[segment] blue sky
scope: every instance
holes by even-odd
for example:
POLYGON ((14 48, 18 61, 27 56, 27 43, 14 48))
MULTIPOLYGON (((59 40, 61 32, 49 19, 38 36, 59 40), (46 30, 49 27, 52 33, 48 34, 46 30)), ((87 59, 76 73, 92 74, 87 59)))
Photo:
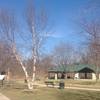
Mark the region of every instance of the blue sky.
MULTIPOLYGON (((62 41, 65 42, 69 42, 75 45, 75 46, 79 44, 80 43, 82 39, 81 38, 77 38, 77 35, 74 33, 78 33, 80 30, 80 29, 77 24, 77 19, 80 15, 81 9, 83 9, 85 5, 87 5, 90 0, 33 0, 35 1, 35 5, 37 9, 42 7, 43 6, 44 6, 46 10, 50 20, 50 22, 53 26, 52 25, 52 30, 53 36, 48 38, 48 39, 45 45, 46 49, 44 49, 48 51, 48 52, 52 50, 54 46, 58 44, 58 43, 62 41), (48 45, 49 43, 49 47, 48 45)), ((21 14, 26 5, 28 0, 0 0, 0 7, 5 7, 13 9, 15 12, 15 13, 19 15, 19 19, 20 18, 20 14, 21 14)))

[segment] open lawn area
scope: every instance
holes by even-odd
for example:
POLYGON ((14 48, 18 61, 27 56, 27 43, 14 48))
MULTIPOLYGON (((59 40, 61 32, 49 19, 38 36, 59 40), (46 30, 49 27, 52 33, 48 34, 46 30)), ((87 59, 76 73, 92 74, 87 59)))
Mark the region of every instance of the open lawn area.
POLYGON ((7 96, 8 97, 12 100, 100 100, 100 92, 89 91, 73 90, 65 89, 49 88, 37 88, 30 92, 22 89, 20 88, 14 88, 8 87, 10 88, 6 87, 8 88, 0 88, 0 92, 7 96))

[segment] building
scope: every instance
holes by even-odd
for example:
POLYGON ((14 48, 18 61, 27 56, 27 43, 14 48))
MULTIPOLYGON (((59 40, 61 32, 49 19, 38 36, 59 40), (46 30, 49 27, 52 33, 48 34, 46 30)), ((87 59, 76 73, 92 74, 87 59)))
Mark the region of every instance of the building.
MULTIPOLYGON (((87 64, 76 64, 74 65, 60 66, 54 67, 48 70, 48 78, 51 79, 56 79, 54 80, 61 79, 91 79, 95 80, 96 79, 97 71, 96 72, 97 68, 95 66, 87 64)), ((98 79, 100 79, 100 73, 99 75, 100 69, 99 67, 98 70, 98 79)))

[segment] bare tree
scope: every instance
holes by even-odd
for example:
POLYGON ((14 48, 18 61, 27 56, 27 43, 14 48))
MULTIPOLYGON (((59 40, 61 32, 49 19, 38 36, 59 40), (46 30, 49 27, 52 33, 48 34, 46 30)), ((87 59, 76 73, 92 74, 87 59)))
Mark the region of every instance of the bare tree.
POLYGON ((56 64, 57 65, 65 65, 72 64, 74 60, 74 50, 71 44, 65 43, 60 43, 59 45, 55 47, 53 53, 54 61, 56 64))
POLYGON ((52 57, 53 58, 51 55, 45 55, 44 58, 43 56, 39 62, 37 69, 37 73, 39 73, 39 76, 38 77, 42 79, 45 78, 47 78, 48 74, 48 69, 49 69, 54 66, 53 61, 52 57), (45 77, 42 77, 43 76, 45 77))
POLYGON ((28 84, 28 88, 31 89, 32 89, 31 84, 29 80, 29 76, 27 72, 26 68, 23 63, 23 61, 17 50, 15 38, 16 34, 16 28, 17 28, 16 24, 16 20, 14 14, 13 14, 9 11, 5 9, 1 9, 0 12, 0 33, 3 38, 3 41, 6 41, 6 44, 7 42, 10 47, 13 53, 13 54, 18 62, 21 66, 25 74, 25 76, 27 80, 28 84))
POLYGON ((42 7, 42 9, 39 13, 39 10, 37 14, 36 11, 34 4, 33 6, 33 4, 32 0, 30 1, 32 2, 29 2, 26 13, 26 21, 28 28, 28 33, 30 37, 30 41, 32 54, 30 55, 32 55, 33 63, 33 69, 32 82, 36 81, 35 80, 36 74, 36 66, 38 59, 39 61, 39 57, 41 50, 42 45, 46 42, 44 42, 46 38, 47 33, 48 35, 47 30, 47 25, 48 27, 47 19, 47 15, 44 9, 42 7))
POLYGON ((85 37, 85 45, 87 45, 88 51, 86 57, 85 55, 85 59, 88 58, 88 62, 94 64, 96 66, 96 70, 95 71, 97 79, 98 79, 98 70, 100 65, 99 60, 100 62, 100 18, 99 20, 100 14, 99 16, 98 11, 100 11, 100 4, 98 4, 99 0, 95 0, 97 1, 93 1, 89 4, 89 8, 88 8, 84 10, 86 12, 84 13, 83 14, 83 15, 80 21, 80 22, 79 26, 80 25, 82 30, 84 31, 80 33, 82 34, 81 36, 85 37))
MULTIPOLYGON (((26 21, 28 28, 28 32, 27 34, 29 38, 30 43, 28 44, 29 48, 31 48, 30 50, 32 58, 33 65, 32 76, 30 76, 27 70, 28 66, 27 68, 23 62, 23 60, 22 56, 18 50, 18 45, 16 41, 16 35, 18 31, 17 30, 18 26, 17 25, 17 18, 16 20, 15 15, 8 10, 6 9, 1 9, 0 12, 0 37, 1 35, 0 39, 1 39, 7 43, 12 51, 14 56, 19 64, 20 64, 21 68, 22 68, 26 78, 28 84, 28 88, 31 89, 33 89, 33 85, 35 80, 36 74, 36 65, 39 58, 40 53, 42 45, 43 45, 46 38, 47 32, 47 28, 48 24, 47 21, 47 16, 44 9, 43 9, 39 12, 36 13, 35 7, 33 6, 32 2, 33 1, 29 2, 26 13, 26 21)), ((22 37, 25 37, 23 36, 27 33, 24 33, 22 37)))
POLYGON ((86 41, 88 42, 86 43, 88 46, 89 53, 87 53, 87 57, 90 59, 88 59, 90 63, 94 64, 96 67, 96 75, 98 78, 98 70, 100 63, 99 64, 100 56, 100 26, 98 22, 94 22, 96 23, 92 22, 87 24, 85 22, 85 26, 83 28, 85 32, 86 35, 84 36, 88 39, 86 41))

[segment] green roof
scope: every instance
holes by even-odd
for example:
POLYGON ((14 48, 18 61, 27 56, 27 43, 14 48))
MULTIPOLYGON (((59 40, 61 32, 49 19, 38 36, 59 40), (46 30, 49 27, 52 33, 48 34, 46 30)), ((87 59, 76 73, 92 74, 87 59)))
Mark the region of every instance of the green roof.
MULTIPOLYGON (((52 68, 47 71, 50 72, 78 72, 83 69, 86 68, 87 68, 94 71, 95 73, 96 71, 96 67, 94 65, 84 64, 77 64, 75 65, 69 65, 63 66, 65 65, 59 66, 57 66, 52 68)), ((100 68, 98 69, 99 71, 100 73, 100 68)))

